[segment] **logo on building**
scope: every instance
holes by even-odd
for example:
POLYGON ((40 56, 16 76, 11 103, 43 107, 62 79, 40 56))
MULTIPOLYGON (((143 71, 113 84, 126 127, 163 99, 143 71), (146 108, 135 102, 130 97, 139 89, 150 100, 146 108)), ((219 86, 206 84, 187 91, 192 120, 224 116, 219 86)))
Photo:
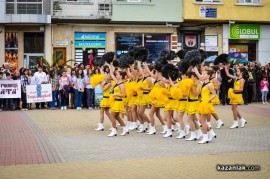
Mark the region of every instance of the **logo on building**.
POLYGON ((230 39, 259 39, 260 37, 260 25, 256 24, 239 24, 235 25, 231 25, 230 28, 230 39))

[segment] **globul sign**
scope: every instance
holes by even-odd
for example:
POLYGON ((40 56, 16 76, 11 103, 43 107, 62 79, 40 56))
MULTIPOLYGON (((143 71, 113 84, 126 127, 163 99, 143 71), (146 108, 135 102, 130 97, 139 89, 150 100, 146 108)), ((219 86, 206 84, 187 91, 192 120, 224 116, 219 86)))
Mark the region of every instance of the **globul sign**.
POLYGON ((230 39, 260 39, 260 25, 258 24, 232 24, 234 25, 230 25, 230 39))

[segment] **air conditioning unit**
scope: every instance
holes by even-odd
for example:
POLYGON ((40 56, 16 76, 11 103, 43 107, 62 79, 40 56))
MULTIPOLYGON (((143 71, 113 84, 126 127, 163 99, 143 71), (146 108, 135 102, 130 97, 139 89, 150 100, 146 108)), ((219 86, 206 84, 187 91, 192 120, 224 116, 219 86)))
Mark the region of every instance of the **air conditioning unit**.
POLYGON ((127 0, 127 2, 141 2, 141 0, 127 0))

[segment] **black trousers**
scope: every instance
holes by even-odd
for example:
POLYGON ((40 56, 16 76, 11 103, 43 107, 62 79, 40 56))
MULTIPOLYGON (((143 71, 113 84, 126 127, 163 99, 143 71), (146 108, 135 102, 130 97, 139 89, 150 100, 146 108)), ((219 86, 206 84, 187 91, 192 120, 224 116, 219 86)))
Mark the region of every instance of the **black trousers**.
POLYGON ((22 109, 26 109, 27 108, 27 104, 26 93, 24 93, 23 90, 21 94, 22 100, 22 109))
POLYGON ((244 85, 243 94, 243 99, 245 104, 249 103, 248 102, 248 85, 244 85))
POLYGON ((222 84, 221 87, 221 97, 222 103, 224 106, 227 102, 228 104, 228 97, 227 99, 228 89, 229 89, 227 84, 222 84))

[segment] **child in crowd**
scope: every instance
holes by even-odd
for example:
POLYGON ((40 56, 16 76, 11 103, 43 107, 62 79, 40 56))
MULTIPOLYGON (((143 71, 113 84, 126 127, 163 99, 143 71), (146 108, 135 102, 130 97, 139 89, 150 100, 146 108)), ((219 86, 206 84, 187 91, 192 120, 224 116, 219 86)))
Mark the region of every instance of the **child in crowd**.
POLYGON ((264 76, 260 84, 261 87, 262 99, 263 104, 268 104, 267 99, 267 95, 269 91, 269 84, 266 77, 264 76))

